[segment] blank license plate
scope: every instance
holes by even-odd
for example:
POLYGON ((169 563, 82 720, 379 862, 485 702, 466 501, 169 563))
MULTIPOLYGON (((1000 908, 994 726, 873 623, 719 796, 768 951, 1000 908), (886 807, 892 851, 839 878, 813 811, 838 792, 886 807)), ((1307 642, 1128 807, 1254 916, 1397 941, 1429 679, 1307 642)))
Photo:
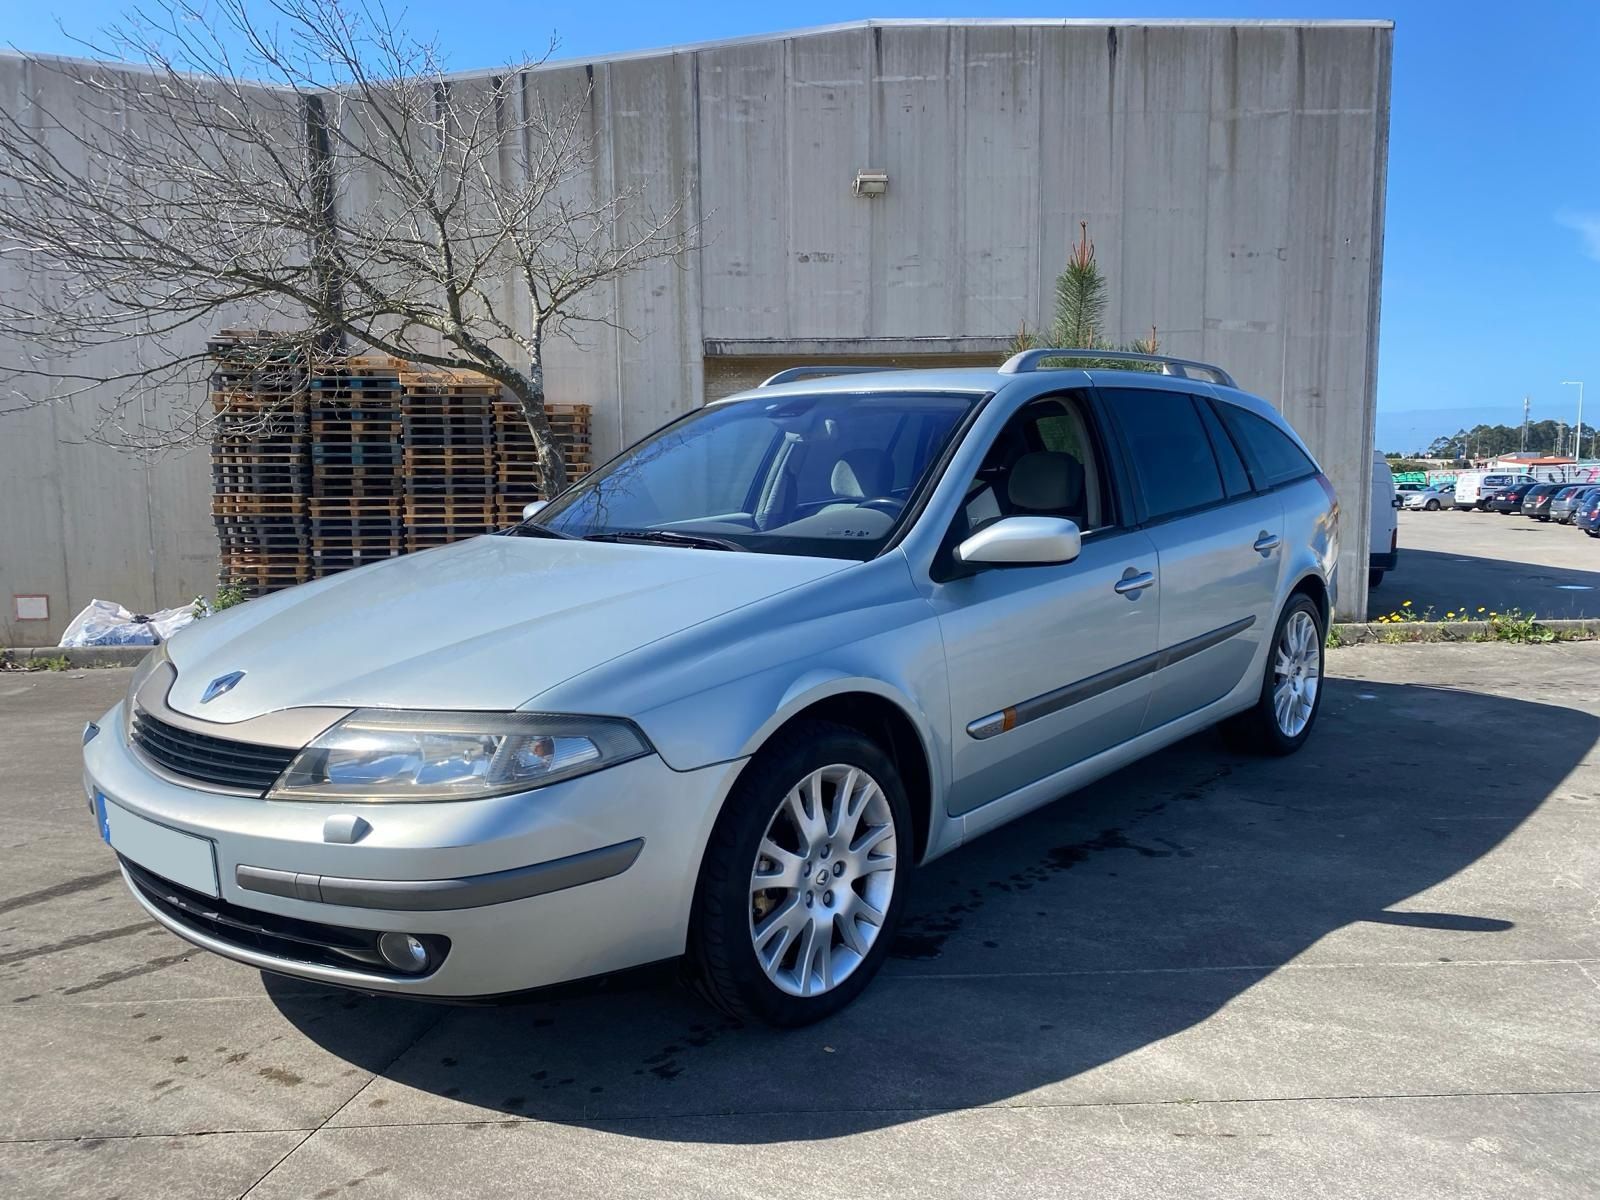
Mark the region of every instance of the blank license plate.
POLYGON ((216 874, 214 845, 210 840, 166 827, 122 808, 102 793, 96 792, 96 803, 103 837, 121 855, 156 875, 194 891, 213 897, 220 895, 216 874))

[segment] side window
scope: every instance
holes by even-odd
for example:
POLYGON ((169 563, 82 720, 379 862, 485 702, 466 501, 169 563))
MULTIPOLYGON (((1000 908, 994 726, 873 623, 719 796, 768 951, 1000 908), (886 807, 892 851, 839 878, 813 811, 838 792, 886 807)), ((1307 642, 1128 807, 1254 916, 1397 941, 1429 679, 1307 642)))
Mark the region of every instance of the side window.
POLYGON ((1108 393, 1114 400, 1131 458, 1137 485, 1144 498, 1148 519, 1157 519, 1223 501, 1225 493, 1217 461, 1193 399, 1181 392, 1119 388, 1108 393))
POLYGON ((958 533, 963 536, 1004 517, 1023 515, 1059 516, 1075 521, 1085 533, 1114 524, 1108 476, 1088 405, 1082 396, 1068 394, 1033 400, 1016 413, 996 437, 969 486, 958 533))
POLYGON ((1209 403, 1197 398, 1196 402, 1221 474, 1226 493, 1229 499, 1248 494, 1251 490, 1251 482, 1238 450, 1209 403))
POLYGON ((1317 468, 1295 442, 1270 422, 1235 405, 1224 402, 1219 405, 1224 421, 1247 457, 1258 487, 1272 487, 1314 474, 1317 468))

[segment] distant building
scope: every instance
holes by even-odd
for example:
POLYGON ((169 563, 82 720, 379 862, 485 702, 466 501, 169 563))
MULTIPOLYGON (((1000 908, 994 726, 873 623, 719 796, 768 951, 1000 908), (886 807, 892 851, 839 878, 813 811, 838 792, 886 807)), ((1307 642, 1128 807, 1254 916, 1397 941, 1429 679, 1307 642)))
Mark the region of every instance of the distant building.
POLYGON ((1571 457, 1543 455, 1526 452, 1515 452, 1498 456, 1487 461, 1484 465, 1489 469, 1529 473, 1539 480, 1548 482, 1587 481, 1596 478, 1600 464, 1595 460, 1585 460, 1581 462, 1571 457))

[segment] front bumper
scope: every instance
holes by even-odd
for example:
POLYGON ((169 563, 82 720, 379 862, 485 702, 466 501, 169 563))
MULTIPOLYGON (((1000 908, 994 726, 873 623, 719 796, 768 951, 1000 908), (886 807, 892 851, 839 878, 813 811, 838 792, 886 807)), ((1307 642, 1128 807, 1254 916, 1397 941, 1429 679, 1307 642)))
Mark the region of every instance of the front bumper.
POLYGON ((207 922, 129 880, 136 899, 164 926, 197 945, 260 968, 365 990, 459 998, 509 993, 623 969, 681 954, 702 853, 717 814, 742 761, 677 772, 653 755, 525 794, 462 802, 377 804, 283 802, 209 792, 157 777, 125 743, 120 706, 101 720, 102 732, 84 747, 85 788, 146 819, 209 840, 215 848, 218 881, 228 921, 207 922), (306 928, 339 931, 394 931, 449 940, 443 962, 428 974, 408 976, 341 956, 296 951, 293 937, 306 928), (328 829, 348 828, 352 815, 369 826, 354 842, 325 840, 328 829), (254 923, 274 936, 246 936, 239 927, 254 923))

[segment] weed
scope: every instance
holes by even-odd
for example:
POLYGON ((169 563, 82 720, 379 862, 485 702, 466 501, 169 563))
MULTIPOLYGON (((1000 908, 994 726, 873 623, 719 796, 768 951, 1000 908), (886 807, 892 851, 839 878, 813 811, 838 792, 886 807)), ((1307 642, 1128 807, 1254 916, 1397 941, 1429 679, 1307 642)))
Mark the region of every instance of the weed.
POLYGON ((210 607, 213 612, 232 607, 242 603, 249 599, 244 580, 235 579, 219 585, 210 607))
POLYGON ((1487 631, 1479 636, 1478 640, 1525 644, 1551 643, 1559 639, 1556 631, 1546 626, 1539 624, 1535 614, 1522 614, 1520 610, 1515 608, 1503 613, 1491 613, 1487 622, 1487 631))

